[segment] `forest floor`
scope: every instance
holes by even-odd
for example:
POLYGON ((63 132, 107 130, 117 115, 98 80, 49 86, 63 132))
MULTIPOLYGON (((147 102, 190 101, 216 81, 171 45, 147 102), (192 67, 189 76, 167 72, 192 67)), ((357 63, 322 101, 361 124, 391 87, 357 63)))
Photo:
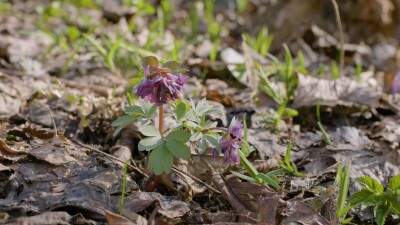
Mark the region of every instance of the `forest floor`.
MULTIPOLYGON (((99 1, 89 0, 64 1, 60 0, 0 1, 0 224, 252 224, 338 224, 351 217, 350 224, 398 224, 400 220, 400 146, 400 69, 400 17, 400 5, 394 0, 371 0, 366 3, 338 1, 341 22, 337 22, 334 7, 330 1, 274 1, 270 0, 206 1, 99 1), (271 181, 257 182, 241 165, 226 165, 222 155, 214 158, 210 148, 203 154, 198 154, 198 145, 191 143, 192 155, 189 160, 176 159, 171 173, 155 177, 147 167, 149 154, 138 150, 138 144, 144 137, 140 123, 131 123, 115 136, 112 122, 122 115, 126 106, 144 101, 135 97, 135 84, 143 77, 142 58, 153 55, 163 62, 173 60, 182 63, 188 77, 181 99, 198 103, 203 99, 217 111, 210 119, 222 127, 228 127, 232 118, 246 118, 249 163, 261 174, 271 177, 279 186, 271 187, 271 181), (364 187, 368 190, 357 200, 353 194, 364 187), (394 194, 394 198, 382 198, 370 196, 387 196, 381 193, 394 194), (124 183, 124 163, 127 159, 128 165, 124 183), (347 206, 351 208, 342 215, 337 214, 347 206), (274 175, 271 171, 284 171, 274 175)), ((167 104, 166 115, 171 113, 167 104)))

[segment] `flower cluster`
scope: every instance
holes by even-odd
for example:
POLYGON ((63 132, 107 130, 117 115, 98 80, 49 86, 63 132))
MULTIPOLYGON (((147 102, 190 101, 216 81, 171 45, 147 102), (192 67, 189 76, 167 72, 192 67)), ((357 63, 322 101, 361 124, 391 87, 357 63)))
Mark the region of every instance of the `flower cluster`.
POLYGON ((172 74, 169 69, 157 67, 150 74, 150 65, 147 65, 144 69, 144 73, 146 77, 142 82, 138 85, 136 94, 142 98, 148 100, 148 101, 157 105, 162 105, 170 101, 173 101, 179 98, 179 94, 181 93, 183 85, 186 83, 187 77, 185 76, 172 74))
MULTIPOLYGON (((240 158, 238 154, 238 151, 242 144, 243 130, 243 126, 239 121, 235 120, 236 121, 232 121, 231 125, 224 136, 219 142, 221 148, 224 152, 224 162, 233 164, 237 164, 240 162, 240 158)), ((214 151, 213 155, 216 156, 216 154, 214 151)))

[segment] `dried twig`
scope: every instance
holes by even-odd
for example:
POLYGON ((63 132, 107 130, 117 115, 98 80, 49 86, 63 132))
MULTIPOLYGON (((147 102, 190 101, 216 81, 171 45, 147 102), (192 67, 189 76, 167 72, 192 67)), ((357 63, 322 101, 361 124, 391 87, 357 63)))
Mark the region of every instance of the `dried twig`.
POLYGON ((57 138, 58 136, 58 132, 55 121, 54 117, 51 110, 49 106, 47 106, 47 108, 49 112, 53 125, 54 131, 54 138, 57 138))
MULTIPOLYGON (((101 154, 109 158, 117 161, 122 163, 126 163, 124 161, 116 157, 104 152, 86 145, 82 143, 75 139, 72 140, 72 141, 81 146, 88 149, 100 154, 101 154)), ((143 176, 143 177, 148 178, 149 176, 139 169, 139 168, 128 163, 127 162, 128 167, 132 168, 135 172, 137 172, 143 176)))
POLYGON ((185 172, 178 169, 177 167, 173 166, 172 171, 179 173, 180 173, 187 176, 191 178, 197 182, 203 185, 207 188, 215 193, 220 194, 222 193, 220 192, 214 188, 209 185, 198 178, 190 174, 185 172))
POLYGON ((336 0, 331 0, 335 13, 337 25, 338 27, 340 38, 340 59, 339 63, 340 73, 344 72, 343 71, 344 65, 344 37, 342 25, 339 9, 336 0))

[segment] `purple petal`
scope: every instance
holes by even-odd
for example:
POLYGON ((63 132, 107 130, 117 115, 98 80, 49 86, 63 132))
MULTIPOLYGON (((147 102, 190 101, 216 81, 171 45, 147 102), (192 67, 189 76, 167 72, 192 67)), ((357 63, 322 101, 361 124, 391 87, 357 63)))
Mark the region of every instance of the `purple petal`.
POLYGON ((215 158, 219 157, 219 152, 218 151, 214 149, 212 153, 212 156, 215 158))

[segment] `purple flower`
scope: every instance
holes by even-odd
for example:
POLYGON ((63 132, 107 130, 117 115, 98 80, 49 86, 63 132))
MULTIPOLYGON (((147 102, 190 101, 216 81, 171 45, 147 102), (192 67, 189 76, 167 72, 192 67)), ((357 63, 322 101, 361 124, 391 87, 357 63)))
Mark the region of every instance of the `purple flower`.
POLYGON ((219 141, 221 148, 224 152, 224 162, 233 164, 237 164, 240 162, 240 158, 238 154, 238 151, 242 144, 243 131, 242 133, 243 126, 239 121, 235 120, 233 120, 231 124, 223 138, 219 141))
POLYGON ((400 72, 397 72, 394 77, 392 85, 392 93, 400 93, 400 72))
POLYGON ((180 75, 175 75, 169 72, 171 70, 164 68, 155 68, 150 74, 150 67, 148 64, 144 69, 144 73, 146 77, 137 87, 136 95, 140 96, 140 97, 158 105, 164 104, 170 101, 173 101, 179 98, 179 94, 181 93, 183 85, 186 83, 187 77, 180 75))

